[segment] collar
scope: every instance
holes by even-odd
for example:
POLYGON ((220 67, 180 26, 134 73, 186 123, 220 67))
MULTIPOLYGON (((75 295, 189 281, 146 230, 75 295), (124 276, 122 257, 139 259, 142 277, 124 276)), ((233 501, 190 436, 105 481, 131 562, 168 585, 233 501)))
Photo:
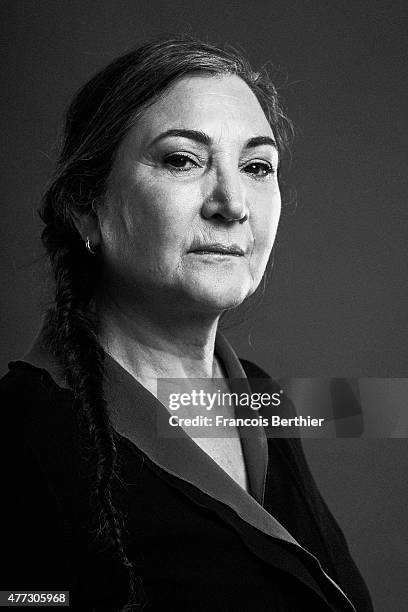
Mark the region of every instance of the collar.
MULTIPOLYGON (((265 533, 292 543, 297 543, 286 529, 261 506, 268 459, 267 442, 263 427, 254 428, 252 436, 241 438, 242 445, 252 496, 244 490, 203 450, 180 428, 175 438, 173 429, 168 421, 169 413, 164 405, 109 355, 106 364, 109 383, 107 387, 107 400, 112 412, 114 428, 121 436, 131 441, 155 464, 170 474, 196 487, 214 499, 230 507, 244 520, 265 533), (157 435, 157 423, 160 419, 161 435, 157 435)), ((238 380, 241 392, 244 388, 251 393, 249 382, 238 358, 226 338, 219 331, 216 336, 215 351, 229 377, 238 380)))

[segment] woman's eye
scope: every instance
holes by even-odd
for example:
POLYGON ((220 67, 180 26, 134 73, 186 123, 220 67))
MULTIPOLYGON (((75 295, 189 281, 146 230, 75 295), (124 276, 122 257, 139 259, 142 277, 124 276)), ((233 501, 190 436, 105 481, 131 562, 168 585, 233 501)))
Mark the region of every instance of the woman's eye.
POLYGON ((180 171, 187 171, 199 165, 196 162, 188 156, 183 154, 173 154, 165 158, 165 163, 171 170, 180 171))
POLYGON ((272 165, 266 162, 253 162, 246 165, 243 169, 245 173, 251 174, 257 178, 264 178, 274 173, 274 169, 273 169, 272 165))

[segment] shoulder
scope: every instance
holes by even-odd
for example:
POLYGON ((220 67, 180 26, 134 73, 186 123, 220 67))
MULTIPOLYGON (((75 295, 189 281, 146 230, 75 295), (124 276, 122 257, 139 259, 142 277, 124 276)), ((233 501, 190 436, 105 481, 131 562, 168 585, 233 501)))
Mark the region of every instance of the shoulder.
POLYGON ((49 372, 23 361, 12 361, 9 365, 9 371, 0 380, 0 398, 2 422, 14 423, 17 427, 25 424, 30 427, 36 425, 47 431, 66 428, 68 421, 72 421, 72 412, 73 396, 70 390, 59 387, 54 381, 49 372))
POLYGON ((8 367, 8 371, 0 380, 0 391, 2 394, 7 393, 15 394, 22 396, 29 394, 34 391, 41 392, 47 395, 51 390, 64 390, 56 384, 47 370, 39 367, 23 360, 10 361, 8 367))
POLYGON ((47 487, 46 481, 61 479, 62 475, 70 470, 75 461, 76 449, 76 426, 72 408, 73 398, 71 393, 58 387, 54 382, 48 372, 25 362, 18 361, 9 363, 9 371, 0 381, 0 413, 3 430, 7 433, 1 446, 1 469, 16 481, 24 482, 26 486, 31 485, 31 481, 41 482, 43 487, 47 487))
POLYGON ((68 516, 76 516, 80 510, 77 502, 87 499, 87 484, 82 468, 79 425, 75 413, 75 405, 73 395, 69 390, 60 388, 53 380, 47 371, 23 362, 13 362, 9 364, 10 371, 0 380, 0 406, 2 427, 7 434, 3 439, 0 450, 0 474, 10 486, 10 490, 15 492, 8 501, 9 506, 17 513, 13 524, 17 525, 17 521, 31 521, 30 517, 49 516, 51 510, 63 521, 68 516), (30 503, 27 507, 25 499, 30 499, 30 503))
MULTIPOLYGON (((239 358, 248 379, 250 388, 255 393, 259 393, 278 394, 280 399, 279 402, 279 412, 282 417, 288 418, 296 416, 296 410, 294 405, 283 389, 279 381, 271 377, 266 371, 256 364, 251 361, 239 358)), ((259 411, 262 413, 267 412, 264 410, 259 411)))
POLYGON ((251 361, 241 358, 239 358, 240 361, 247 375, 251 375, 259 377, 271 378, 268 373, 259 366, 251 361))
MULTIPOLYGON (((259 366, 253 362, 245 359, 240 358, 240 362, 249 380, 252 378, 256 379, 264 379, 265 383, 271 386, 276 387, 276 389, 280 389, 280 385, 278 381, 273 378, 263 369, 259 366)), ((258 380, 257 382, 258 386, 261 382, 258 380)))

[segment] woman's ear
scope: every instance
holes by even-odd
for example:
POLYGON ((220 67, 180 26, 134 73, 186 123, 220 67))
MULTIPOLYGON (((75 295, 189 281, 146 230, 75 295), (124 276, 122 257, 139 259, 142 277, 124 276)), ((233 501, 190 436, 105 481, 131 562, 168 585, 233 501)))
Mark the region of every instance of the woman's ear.
POLYGON ((73 211, 73 222, 85 244, 89 239, 89 246, 93 249, 99 246, 101 241, 101 235, 98 216, 96 214, 94 206, 92 204, 92 210, 85 214, 77 211, 73 211))

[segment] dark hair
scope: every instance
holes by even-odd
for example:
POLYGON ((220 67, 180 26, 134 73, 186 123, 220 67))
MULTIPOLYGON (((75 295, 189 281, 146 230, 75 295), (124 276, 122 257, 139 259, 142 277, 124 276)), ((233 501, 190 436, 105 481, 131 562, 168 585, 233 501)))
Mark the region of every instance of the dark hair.
POLYGON ((281 158, 288 151, 292 125, 283 112, 276 89, 266 70, 254 72, 247 61, 236 52, 223 49, 187 36, 177 36, 147 43, 115 60, 95 76, 77 93, 67 111, 62 145, 54 178, 43 198, 40 215, 45 225, 42 240, 50 259, 55 280, 55 301, 48 314, 47 338, 50 346, 62 368, 67 382, 74 394, 79 419, 84 431, 83 447, 87 447, 94 478, 93 492, 98 538, 119 562, 130 570, 132 565, 127 557, 122 535, 122 520, 112 495, 112 484, 117 476, 115 439, 103 393, 104 353, 98 342, 98 318, 94 302, 99 263, 99 257, 89 254, 73 222, 73 213, 90 214, 104 196, 108 179, 119 144, 141 114, 167 87, 186 74, 198 72, 214 75, 232 74, 241 77, 255 94, 273 130, 281 158))

